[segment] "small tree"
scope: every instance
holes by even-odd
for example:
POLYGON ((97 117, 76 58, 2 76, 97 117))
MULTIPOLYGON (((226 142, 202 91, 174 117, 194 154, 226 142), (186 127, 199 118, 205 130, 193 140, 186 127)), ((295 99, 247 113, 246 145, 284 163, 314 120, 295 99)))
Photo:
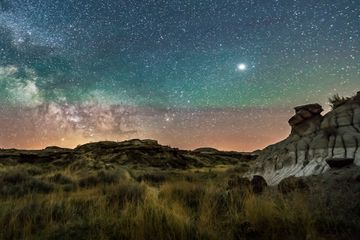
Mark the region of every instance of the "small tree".
POLYGON ((337 94, 333 95, 333 96, 329 98, 330 106, 333 108, 331 109, 335 109, 340 106, 346 103, 349 99, 349 98, 338 96, 340 95, 337 94))

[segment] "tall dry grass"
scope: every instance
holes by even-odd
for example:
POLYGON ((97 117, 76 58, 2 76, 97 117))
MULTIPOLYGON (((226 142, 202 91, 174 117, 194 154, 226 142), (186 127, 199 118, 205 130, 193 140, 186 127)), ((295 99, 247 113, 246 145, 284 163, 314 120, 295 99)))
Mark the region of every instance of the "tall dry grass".
MULTIPOLYGON (((0 239, 124 239, 160 239, 294 239, 320 239, 319 226, 321 213, 325 216, 327 212, 316 213, 308 206, 307 201, 301 193, 294 193, 284 196, 277 192, 270 191, 257 195, 242 189, 227 190, 222 186, 222 182, 197 182, 177 181, 166 182, 158 187, 119 177, 115 174, 106 175, 102 173, 97 175, 98 179, 93 183, 75 188, 71 191, 65 191, 61 188, 55 188, 51 193, 44 193, 37 191, 31 192, 22 196, 11 196, 2 197, 0 201, 0 239)), ((61 175, 57 174, 49 176, 50 181, 59 182, 66 185, 75 180, 68 173, 61 175)), ((22 178, 15 174, 15 184, 23 182, 22 178)))

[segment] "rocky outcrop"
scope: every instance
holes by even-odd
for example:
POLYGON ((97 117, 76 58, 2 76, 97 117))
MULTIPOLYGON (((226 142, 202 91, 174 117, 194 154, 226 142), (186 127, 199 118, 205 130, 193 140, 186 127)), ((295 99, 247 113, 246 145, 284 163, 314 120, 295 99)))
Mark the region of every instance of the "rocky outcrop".
POLYGON ((305 176, 315 174, 319 174, 328 170, 330 166, 326 163, 326 159, 333 158, 353 158, 356 165, 360 165, 360 92, 355 96, 348 99, 345 103, 329 112, 322 117, 321 113, 323 110, 319 104, 313 104, 300 106, 295 108, 295 115, 288 121, 292 129, 290 135, 284 140, 268 147, 261 151, 252 173, 263 176, 269 184, 277 184, 283 179, 290 176, 305 176))
POLYGON ((292 127, 292 134, 296 134, 297 135, 302 136, 310 134, 318 130, 320 126, 320 121, 321 123, 322 119, 321 113, 323 110, 322 106, 318 104, 308 104, 310 105, 306 105, 295 107, 295 114, 289 121, 290 126, 292 127))
POLYGON ((323 110, 322 106, 316 103, 317 104, 311 104, 299 106, 294 108, 296 114, 289 120, 289 124, 292 126, 295 126, 300 124, 304 122, 308 119, 310 119, 320 115, 323 110))
POLYGON ((358 175, 354 178, 357 182, 360 182, 360 174, 358 175))
POLYGON ((281 193, 286 194, 295 191, 305 191, 309 189, 309 187, 302 178, 298 178, 293 176, 290 176, 280 181, 280 182, 277 187, 278 187, 278 189, 281 193))
POLYGON ((252 177, 251 183, 252 191, 255 193, 262 193, 265 189, 268 186, 266 181, 262 176, 256 175, 252 177))

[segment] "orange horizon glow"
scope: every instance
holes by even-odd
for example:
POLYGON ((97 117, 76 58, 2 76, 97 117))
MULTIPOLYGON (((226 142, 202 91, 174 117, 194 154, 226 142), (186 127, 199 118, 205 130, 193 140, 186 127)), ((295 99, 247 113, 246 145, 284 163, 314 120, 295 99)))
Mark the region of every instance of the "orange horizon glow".
MULTIPOLYGON (((150 139, 157 140, 160 144, 187 150, 191 150, 202 147, 211 147, 219 150, 249 152, 264 148, 287 137, 291 131, 287 121, 293 113, 291 109, 218 109, 204 110, 195 112, 189 111, 170 113, 164 113, 159 110, 142 109, 140 114, 136 113, 132 121, 138 124, 128 131, 118 131, 114 130, 113 116, 109 116, 105 109, 97 110, 96 115, 106 115, 90 127, 98 127, 90 134, 82 128, 79 129, 68 123, 66 116, 50 116, 36 125, 33 124, 36 114, 21 118, 18 122, 0 122, 8 131, 7 135, 0 136, 0 148, 35 149, 42 149, 52 145, 67 148, 71 148, 91 142, 106 141, 115 141, 119 142, 131 139, 150 139), (15 127, 22 124, 23 129, 15 127)), ((15 114, 23 114, 26 112, 19 112, 15 114)))

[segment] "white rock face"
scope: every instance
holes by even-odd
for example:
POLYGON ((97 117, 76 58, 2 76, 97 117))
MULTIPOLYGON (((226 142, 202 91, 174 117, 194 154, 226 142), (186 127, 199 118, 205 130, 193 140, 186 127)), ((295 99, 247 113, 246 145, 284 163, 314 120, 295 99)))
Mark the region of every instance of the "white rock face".
MULTIPOLYGON (((300 114, 305 117, 301 122, 301 115, 300 118, 298 109, 295 116, 289 122, 292 127, 292 131, 289 137, 282 141, 266 148, 261 152, 254 169, 253 174, 262 175, 269 184, 276 184, 283 179, 290 176, 305 176, 315 174, 319 174, 328 170, 329 168, 325 160, 329 158, 343 157, 355 159, 354 163, 360 166, 360 91, 355 97, 323 116, 318 113, 314 114, 310 117, 301 110, 300 114)), ((306 106, 301 106, 298 108, 306 108, 311 105, 306 106)))

